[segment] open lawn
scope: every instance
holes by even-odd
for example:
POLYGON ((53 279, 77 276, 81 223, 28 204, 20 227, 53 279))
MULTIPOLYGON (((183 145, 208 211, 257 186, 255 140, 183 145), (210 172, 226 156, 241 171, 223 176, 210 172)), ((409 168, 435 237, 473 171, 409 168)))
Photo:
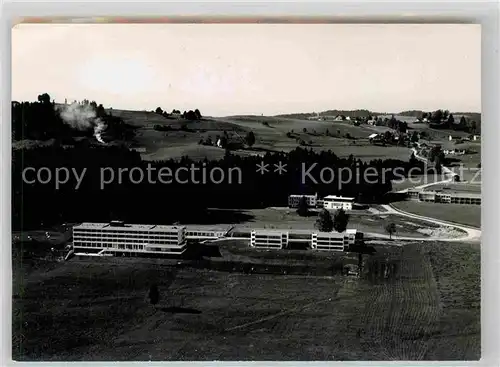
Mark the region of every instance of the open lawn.
MULTIPOLYGON (((91 360, 121 361, 128 360, 397 360, 475 360, 480 357, 480 266, 479 249, 459 243, 443 244, 433 243, 428 245, 412 244, 401 247, 378 247, 375 255, 364 257, 362 278, 243 274, 222 272, 191 268, 177 269, 162 265, 160 261, 145 262, 120 259, 105 261, 71 261, 64 263, 41 263, 24 271, 15 270, 13 289, 13 359, 18 360, 91 360), (155 308, 145 300, 149 284, 158 283, 161 300, 155 308)), ((22 263, 14 262, 14 268, 19 268, 22 263)), ((31 265, 24 261, 23 268, 31 265)))
POLYGON ((481 205, 450 204, 444 204, 423 202, 407 201, 402 201, 393 203, 394 207, 407 212, 456 223, 468 225, 480 228, 481 226, 481 205))

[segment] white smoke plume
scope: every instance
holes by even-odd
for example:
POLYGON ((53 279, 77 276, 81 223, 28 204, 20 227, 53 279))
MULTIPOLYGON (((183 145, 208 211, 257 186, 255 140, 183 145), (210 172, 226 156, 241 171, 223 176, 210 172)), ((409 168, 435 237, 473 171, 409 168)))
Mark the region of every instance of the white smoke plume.
POLYGON ((61 117, 65 123, 78 130, 86 130, 92 128, 94 129, 94 135, 100 143, 105 144, 101 134, 105 130, 106 126, 104 122, 99 118, 96 117, 96 112, 91 105, 81 105, 77 103, 72 104, 63 106, 58 108, 61 117))
POLYGON ((99 118, 95 120, 94 133, 94 134, 96 138, 100 143, 105 144, 104 140, 103 140, 101 135, 104 130, 105 130, 106 126, 99 118))

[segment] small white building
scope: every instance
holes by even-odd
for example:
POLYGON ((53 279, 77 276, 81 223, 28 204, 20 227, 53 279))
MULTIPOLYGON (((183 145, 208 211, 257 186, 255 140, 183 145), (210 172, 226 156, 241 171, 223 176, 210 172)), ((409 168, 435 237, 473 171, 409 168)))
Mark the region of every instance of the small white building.
POLYGON ((313 195, 289 195, 288 200, 288 206, 291 208, 297 208, 302 197, 305 197, 308 207, 313 207, 313 208, 317 206, 317 194, 313 195))
POLYGON ((339 196, 329 195, 323 198, 323 200, 324 208, 328 210, 338 210, 336 209, 352 210, 354 201, 354 197, 345 197, 339 196))

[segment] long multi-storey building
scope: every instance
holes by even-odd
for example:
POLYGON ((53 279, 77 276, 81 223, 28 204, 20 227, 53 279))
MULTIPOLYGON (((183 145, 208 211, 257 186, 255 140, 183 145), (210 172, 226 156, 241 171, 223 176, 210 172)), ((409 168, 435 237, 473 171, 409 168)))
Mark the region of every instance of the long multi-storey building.
POLYGON ((411 200, 426 202, 444 203, 453 204, 481 205, 481 194, 458 192, 429 191, 418 190, 407 190, 407 197, 411 200))
POLYGON ((286 248, 288 244, 295 242, 308 243, 310 248, 314 250, 339 251, 348 251, 349 247, 355 244, 358 239, 362 238, 362 233, 354 229, 349 229, 342 233, 334 232, 327 232, 296 230, 262 229, 256 229, 251 232, 250 243, 250 247, 265 249, 281 249, 286 248))
POLYGON ((178 255, 183 253, 186 249, 186 227, 181 226, 148 225, 126 224, 120 221, 113 221, 109 223, 83 223, 73 227, 73 245, 75 252, 81 252, 105 254, 139 254, 178 255))

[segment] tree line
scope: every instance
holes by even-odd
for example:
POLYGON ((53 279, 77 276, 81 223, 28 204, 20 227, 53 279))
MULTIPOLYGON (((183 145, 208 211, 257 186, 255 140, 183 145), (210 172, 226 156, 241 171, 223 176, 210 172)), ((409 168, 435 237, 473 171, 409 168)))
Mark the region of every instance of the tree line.
POLYGON ((125 123, 121 118, 112 115, 112 112, 107 112, 102 104, 98 104, 94 101, 84 100, 79 102, 75 101, 71 104, 81 107, 85 107, 85 112, 80 116, 73 116, 76 121, 65 121, 63 117, 62 112, 67 104, 59 105, 52 99, 48 93, 44 93, 38 96, 37 101, 33 102, 22 102, 12 101, 11 106, 12 136, 13 140, 22 140, 26 139, 39 140, 55 139, 63 143, 70 140, 75 137, 91 137, 94 133, 93 121, 98 119, 105 125, 105 134, 115 139, 131 139, 134 135, 134 129, 125 123))
POLYGON ((287 206, 289 194, 341 195, 355 197, 360 203, 382 202, 385 196, 392 188, 391 182, 392 170, 402 166, 406 172, 414 165, 422 165, 421 161, 379 160, 363 162, 351 156, 347 158, 339 158, 331 151, 315 152, 300 147, 289 153, 268 153, 263 157, 253 156, 243 157, 226 152, 224 159, 196 162, 185 156, 178 161, 172 160, 147 162, 142 160, 140 154, 121 146, 79 146, 71 147, 50 146, 18 149, 13 151, 12 181, 13 195, 13 227, 19 229, 66 222, 123 220, 138 223, 156 223, 191 222, 206 219, 207 208, 262 208, 272 206, 287 206), (126 176, 121 183, 116 180, 100 189, 101 167, 108 167, 113 170, 139 168, 146 173, 148 164, 157 171, 164 166, 174 170, 194 164, 203 165, 208 172, 216 166, 227 172, 236 166, 242 173, 241 183, 225 181, 219 184, 209 181, 205 185, 194 182, 163 184, 149 182, 146 178, 137 184, 126 176), (73 176, 57 190, 52 183, 25 183, 21 177, 25 167, 39 168, 45 167, 53 172, 57 167, 65 167, 80 172, 86 168, 85 177, 79 188, 75 189, 77 181, 73 176), (322 168, 336 169, 351 168, 359 178, 349 180, 348 171, 328 182, 320 181, 322 168), (302 180, 302 164, 306 167, 316 166, 309 172, 318 181, 302 180), (256 166, 263 161, 268 165, 269 173, 263 174, 256 172, 256 166), (287 165, 287 172, 280 174, 273 169, 280 162, 287 165))
POLYGON ((154 112, 167 118, 179 116, 182 118, 190 121, 201 120, 202 118, 201 111, 200 113, 199 109, 185 111, 181 114, 180 110, 173 109, 171 113, 169 113, 165 110, 158 106, 154 112))

